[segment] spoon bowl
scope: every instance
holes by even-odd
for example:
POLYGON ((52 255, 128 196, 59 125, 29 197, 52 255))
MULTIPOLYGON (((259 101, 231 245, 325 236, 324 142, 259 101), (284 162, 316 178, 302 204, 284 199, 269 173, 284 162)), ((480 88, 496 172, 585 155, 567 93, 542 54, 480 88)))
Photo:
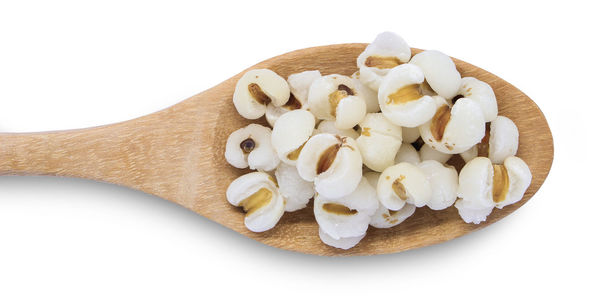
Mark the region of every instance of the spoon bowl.
MULTIPOLYGON (((275 228, 262 233, 253 233, 244 226, 244 212, 226 202, 225 192, 230 182, 250 170, 241 170, 231 167, 224 158, 225 142, 230 133, 252 122, 238 115, 232 103, 232 97, 236 82, 246 70, 261 68, 271 69, 283 77, 306 70, 320 70, 323 75, 336 73, 350 76, 356 69, 356 59, 367 44, 340 44, 302 49, 271 58, 255 65, 218 85, 164 110, 129 121, 85 129, 42 133, 0 134, 0 175, 48 175, 84 178, 126 186, 152 194, 176 203, 239 233, 270 246, 316 255, 368 255, 392 253, 440 243, 482 228, 505 217, 526 203, 538 190, 548 175, 553 159, 553 139, 546 120, 538 106, 522 92, 504 80, 482 69, 457 59, 453 59, 462 76, 472 76, 491 85, 497 97, 499 114, 512 118, 520 132, 518 154, 529 166, 533 176, 531 184, 522 200, 501 210, 495 209, 485 222, 478 225, 464 223, 453 206, 440 212, 418 207, 414 215, 398 226, 388 229, 369 228, 367 235, 355 248, 342 250, 327 246, 320 241, 311 205, 300 211, 285 214, 275 228)), ((460 169, 464 163, 455 155, 449 163, 460 169)), ((413 48, 413 54, 422 51, 413 48)), ((259 123, 267 125, 262 118, 259 123)))

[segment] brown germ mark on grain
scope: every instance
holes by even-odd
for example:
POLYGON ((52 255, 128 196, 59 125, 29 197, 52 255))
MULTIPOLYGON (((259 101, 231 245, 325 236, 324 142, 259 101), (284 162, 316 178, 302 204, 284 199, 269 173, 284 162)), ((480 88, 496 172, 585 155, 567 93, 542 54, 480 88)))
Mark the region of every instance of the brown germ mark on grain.
POLYGON ((347 216, 351 215, 355 215, 358 211, 354 209, 351 209, 343 205, 335 203, 324 203, 322 207, 324 211, 328 212, 329 213, 340 215, 347 215, 347 216))
POLYGON ((293 151, 287 154, 287 158, 291 160, 297 160, 299 156, 299 155, 303 148, 306 143, 306 142, 299 147, 293 151))
POLYGON ((272 192, 265 188, 260 188, 259 190, 242 201, 240 202, 240 206, 242 206, 247 215, 251 215, 253 213, 257 210, 266 205, 271 201, 272 197, 272 192))
POLYGON ((290 96, 287 102, 283 106, 283 107, 288 109, 289 110, 296 110, 302 108, 302 103, 291 93, 290 92, 290 96))
POLYGON ((498 203, 504 201, 508 192, 509 186, 509 177, 506 169, 504 165, 499 165, 493 164, 493 187, 492 191, 493 195, 493 202, 498 203))
POLYGON ((420 99, 423 95, 422 88, 421 90, 420 84, 411 84, 400 88, 393 93, 388 95, 386 104, 402 104, 420 99))
POLYGON ((255 141, 251 138, 247 138, 240 143, 240 147, 244 153, 249 153, 255 149, 256 145, 255 141))
POLYGON ((365 61, 365 65, 368 67, 375 67, 379 69, 390 69, 402 64, 402 63, 397 57, 393 57, 393 56, 388 57, 373 55, 374 56, 369 56, 365 61))
POLYGON ((341 147, 341 144, 335 144, 326 149, 321 155, 317 163, 316 170, 317 175, 328 170, 332 164, 336 157, 337 153, 341 147))
POLYGON ((355 95, 355 93, 351 88, 344 84, 340 84, 339 86, 338 84, 338 91, 343 91, 347 93, 349 97, 350 96, 355 95))
POLYGON ((330 113, 332 116, 336 116, 336 110, 338 105, 341 100, 349 96, 351 96, 355 94, 355 92, 349 87, 343 84, 339 84, 341 85, 338 85, 338 89, 330 94, 329 93, 330 113))
POLYGON ((392 184, 392 188, 394 192, 400 199, 404 201, 407 199, 407 195, 406 190, 402 182, 405 178, 405 176, 401 175, 400 177, 395 180, 394 181, 392 184))
POLYGON ((490 130, 490 126, 491 128, 490 122, 487 122, 485 128, 485 134, 481 141, 481 142, 476 145, 477 152, 477 156, 482 157, 488 157, 489 155, 489 148, 490 130))
POLYGON ((432 119, 430 127, 430 130, 434 139, 437 141, 441 141, 443 137, 446 127, 450 119, 451 115, 451 110, 448 105, 444 105, 439 107, 432 119))
POLYGON ((268 96, 264 93, 259 85, 255 83, 250 83, 248 86, 248 90, 253 98, 258 102, 261 104, 268 104, 271 100, 269 96, 268 96))

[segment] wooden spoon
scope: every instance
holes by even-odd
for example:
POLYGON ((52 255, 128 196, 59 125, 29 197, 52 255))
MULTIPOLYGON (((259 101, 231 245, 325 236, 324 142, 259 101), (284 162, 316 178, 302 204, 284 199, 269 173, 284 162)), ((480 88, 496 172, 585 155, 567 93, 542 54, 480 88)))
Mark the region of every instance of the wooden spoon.
MULTIPOLYGON (((233 179, 249 171, 232 168, 224 159, 225 142, 231 132, 250 123, 238 115, 232 103, 233 88, 243 72, 214 87, 162 111, 132 120, 105 126, 76 130, 40 133, 0 134, 0 175, 49 175, 85 178, 127 186, 172 201, 244 235, 268 245, 284 249, 319 255, 365 255, 393 253, 443 242, 484 227, 503 218, 527 202, 540 187, 548 174, 553 160, 553 142, 550 130, 543 114, 534 102, 515 87, 491 73, 462 61, 453 59, 461 75, 475 77, 490 84, 496 93, 500 114, 510 117, 519 128, 520 136, 518 155, 529 165, 533 175, 532 183, 521 201, 501 210, 495 209, 485 222, 477 225, 463 223, 454 206, 440 212, 420 207, 414 215, 398 226, 388 229, 370 228, 366 237, 355 247, 346 251, 333 248, 320 242, 312 206, 297 212, 286 213, 274 229, 261 233, 247 231, 243 223, 244 213, 227 202, 225 196, 226 188, 233 179)), ((284 54, 259 63, 248 69, 263 68, 271 69, 284 77, 301 71, 319 69, 324 75, 335 73, 349 75, 356 71, 356 58, 367 44, 340 44, 303 49, 284 54)), ((450 162, 460 168, 463 164, 459 157, 454 157, 450 162)), ((413 48, 413 54, 422 51, 413 48)))

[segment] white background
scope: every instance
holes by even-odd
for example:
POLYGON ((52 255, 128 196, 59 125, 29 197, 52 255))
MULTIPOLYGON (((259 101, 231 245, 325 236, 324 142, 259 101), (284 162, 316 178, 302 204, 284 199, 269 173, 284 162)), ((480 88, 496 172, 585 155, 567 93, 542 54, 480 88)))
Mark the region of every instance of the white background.
POLYGON ((515 213, 488 228, 444 244, 393 255, 349 258, 324 258, 279 250, 257 243, 169 202, 126 188, 84 180, 46 177, 0 177, 0 295, 68 295, 195 294, 214 295, 226 293, 298 295, 332 293, 420 295, 432 293, 503 295, 526 292, 596 293, 600 246, 597 242, 599 208, 597 151, 598 147, 598 84, 599 54, 597 9, 580 1, 531 3, 524 1, 483 2, 370 1, 333 3, 324 0, 264 3, 256 0, 241 3, 186 1, 0 1, 0 132, 18 132, 78 128, 126 120, 160 110, 212 86, 261 60, 299 48, 336 43, 370 42, 379 31, 390 30, 399 33, 414 47, 440 50, 495 73, 527 93, 545 113, 554 136, 555 156, 551 174, 535 197, 515 213))

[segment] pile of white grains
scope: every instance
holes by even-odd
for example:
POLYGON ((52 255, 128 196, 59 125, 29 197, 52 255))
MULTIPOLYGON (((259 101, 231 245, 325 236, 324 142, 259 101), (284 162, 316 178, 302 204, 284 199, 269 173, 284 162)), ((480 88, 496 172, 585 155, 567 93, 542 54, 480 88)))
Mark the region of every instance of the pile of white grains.
POLYGON ((250 231, 261 232, 273 228, 284 213, 303 209, 314 197, 314 214, 319 227, 319 235, 324 244, 347 250, 356 245, 366 234, 368 227, 389 228, 400 224, 415 212, 415 208, 427 206, 433 210, 442 210, 454 205, 465 222, 477 224, 485 220, 495 206, 499 209, 519 201, 530 184, 532 176, 526 163, 516 156, 519 134, 516 125, 507 117, 499 116, 495 93, 488 84, 472 77, 461 77, 450 57, 438 51, 427 50, 411 57, 411 49, 401 37, 393 33, 383 32, 357 57, 358 70, 351 77, 335 74, 324 76, 317 70, 292 74, 286 80, 269 69, 249 70, 237 82, 232 101, 240 115, 248 119, 258 119, 264 115, 272 128, 256 124, 251 124, 232 133, 227 140, 225 158, 233 167, 257 170, 233 180, 226 192, 229 203, 246 211, 245 224, 250 231), (459 174, 454 167, 445 164, 453 154, 460 154, 466 163, 459 174), (417 141, 424 143, 418 152, 412 144, 417 141))

